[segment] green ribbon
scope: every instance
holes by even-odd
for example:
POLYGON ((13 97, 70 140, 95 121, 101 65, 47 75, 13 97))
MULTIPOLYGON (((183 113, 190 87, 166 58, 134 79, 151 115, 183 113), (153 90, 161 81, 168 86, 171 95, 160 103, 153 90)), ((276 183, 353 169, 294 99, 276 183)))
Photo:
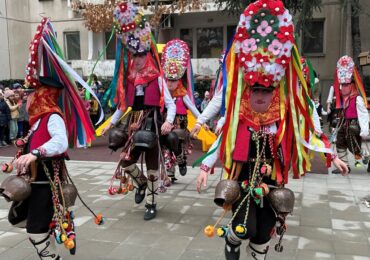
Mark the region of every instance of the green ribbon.
POLYGON ((217 139, 219 139, 218 143, 216 147, 210 151, 209 151, 193 163, 192 167, 195 168, 193 167, 199 166, 204 159, 210 156, 218 150, 221 144, 222 138, 222 133, 221 136, 217 139))
MULTIPOLYGON (((89 76, 87 83, 90 87, 92 83, 92 76, 95 69, 98 63, 102 58, 103 56, 106 52, 109 44, 113 38, 113 37, 115 33, 115 28, 113 28, 111 32, 110 36, 107 43, 104 48, 103 51, 101 51, 98 57, 98 58, 95 63, 89 76)), ((85 93, 85 98, 86 100, 90 100, 90 93, 88 92, 85 93)))

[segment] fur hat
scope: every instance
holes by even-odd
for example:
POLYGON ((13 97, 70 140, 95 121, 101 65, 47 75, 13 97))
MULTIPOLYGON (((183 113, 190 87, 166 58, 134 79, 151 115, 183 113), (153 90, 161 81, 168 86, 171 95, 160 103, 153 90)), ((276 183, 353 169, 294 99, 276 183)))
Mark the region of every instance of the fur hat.
POLYGON ((14 96, 14 91, 12 90, 6 90, 4 94, 4 95, 5 98, 9 98, 10 96, 14 96))

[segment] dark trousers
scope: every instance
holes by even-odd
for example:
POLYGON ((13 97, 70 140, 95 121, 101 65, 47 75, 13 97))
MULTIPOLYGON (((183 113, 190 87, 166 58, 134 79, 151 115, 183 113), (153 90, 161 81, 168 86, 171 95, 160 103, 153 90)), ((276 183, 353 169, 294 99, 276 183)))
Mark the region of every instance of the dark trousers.
POLYGON ((27 224, 26 228, 28 233, 36 234, 45 233, 49 231, 49 226, 52 220, 54 212, 52 198, 51 188, 49 184, 31 184, 32 190, 30 197, 28 199, 28 205, 27 224))
MULTIPOLYGON (((266 198, 264 198, 263 206, 261 209, 260 205, 257 205, 253 198, 251 198, 248 216, 247 223, 246 221, 247 234, 241 239, 250 239, 251 242, 257 244, 262 244, 266 243, 271 239, 271 235, 276 223, 276 218, 275 214, 266 198)), ((232 222, 232 227, 234 231, 237 225, 244 223, 244 219, 246 214, 247 206, 246 207, 246 200, 232 222)), ((235 203, 234 202, 232 210, 233 214, 240 204, 246 193, 243 193, 240 199, 235 203)))
MULTIPOLYGON (((158 170, 159 166, 159 157, 158 159, 159 154, 159 150, 158 145, 155 145, 152 149, 148 150, 145 151, 145 161, 147 169, 148 170, 158 170)), ((144 156, 143 151, 135 148, 131 151, 130 156, 131 156, 130 160, 126 160, 122 162, 121 166, 124 167, 124 168, 137 162, 140 157, 140 154, 144 156)))
POLYGON ((3 125, 0 125, 0 142, 5 141, 5 128, 7 128, 3 125))

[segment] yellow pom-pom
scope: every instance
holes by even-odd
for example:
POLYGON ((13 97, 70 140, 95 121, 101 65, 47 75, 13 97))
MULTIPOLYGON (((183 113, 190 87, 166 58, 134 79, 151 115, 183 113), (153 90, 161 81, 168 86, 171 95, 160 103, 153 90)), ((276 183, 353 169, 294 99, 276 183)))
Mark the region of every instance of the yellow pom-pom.
POLYGON ((61 237, 61 241, 64 242, 66 241, 67 237, 65 234, 62 234, 61 237))
POLYGON ((223 237, 225 234, 225 230, 221 227, 217 229, 217 234, 219 237, 223 237))
POLYGON ((63 222, 62 227, 64 228, 62 229, 67 229, 69 225, 67 222, 63 222))
POLYGON ((238 225, 235 230, 236 232, 240 234, 245 233, 245 229, 244 226, 238 225))
POLYGON ((208 225, 204 230, 204 234, 208 237, 213 237, 215 233, 215 227, 211 225, 208 225))

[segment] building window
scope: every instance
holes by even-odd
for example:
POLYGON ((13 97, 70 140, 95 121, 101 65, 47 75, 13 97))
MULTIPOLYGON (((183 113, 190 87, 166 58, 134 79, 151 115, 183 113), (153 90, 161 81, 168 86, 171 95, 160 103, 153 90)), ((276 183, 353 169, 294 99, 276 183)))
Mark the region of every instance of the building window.
POLYGON ((191 29, 181 29, 180 32, 180 39, 187 43, 188 47, 189 47, 190 53, 191 58, 193 58, 193 30, 191 29))
POLYGON ((79 60, 81 59, 80 40, 80 34, 77 30, 77 32, 65 32, 64 35, 65 51, 67 60, 79 60))
POLYGON ((115 59, 116 49, 116 34, 114 34, 110 42, 108 43, 111 33, 112 32, 105 32, 105 44, 107 45, 106 54, 106 59, 110 60, 114 60, 115 59))
POLYGON ((320 55, 324 54, 324 25, 325 19, 320 19, 322 20, 312 20, 308 22, 306 22, 306 28, 303 33, 302 45, 303 49, 303 53, 306 55, 320 55))
POLYGON ((196 30, 197 36, 197 58, 219 58, 222 52, 223 48, 223 27, 215 27, 213 28, 197 28, 196 30))

